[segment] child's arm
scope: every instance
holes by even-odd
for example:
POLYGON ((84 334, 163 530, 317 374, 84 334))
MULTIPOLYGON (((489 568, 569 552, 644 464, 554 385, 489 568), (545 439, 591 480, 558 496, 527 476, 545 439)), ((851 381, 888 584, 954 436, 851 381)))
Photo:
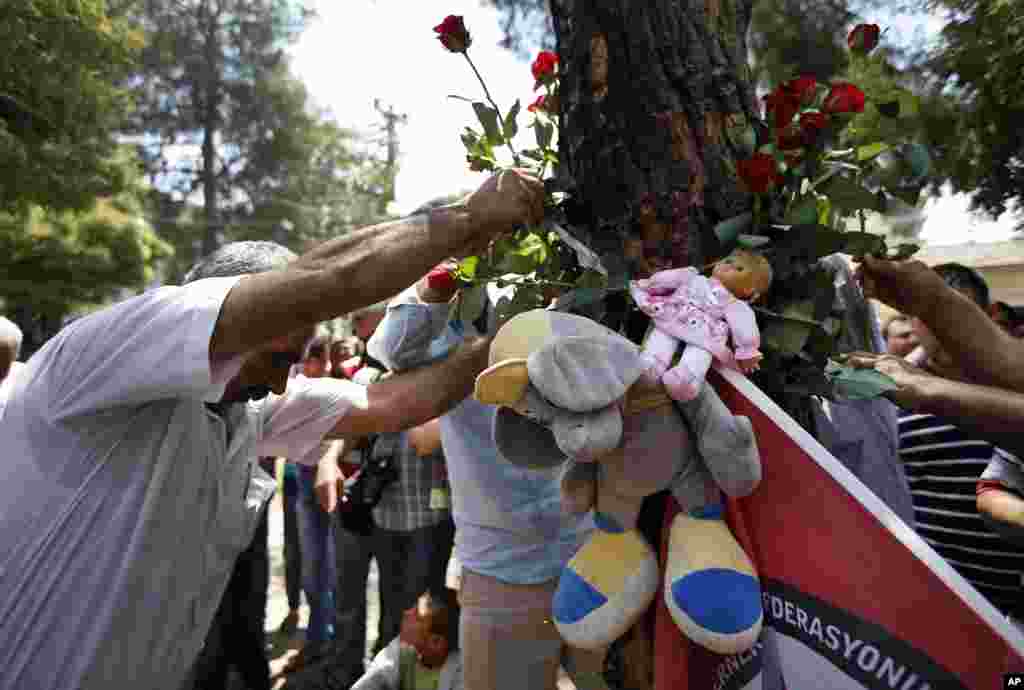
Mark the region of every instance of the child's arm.
POLYGON ((977 487, 977 508, 989 525, 1003 537, 1017 544, 1024 544, 1024 498, 1019 494, 1024 487, 1024 469, 1015 458, 1005 456, 997 452, 982 475, 977 487))

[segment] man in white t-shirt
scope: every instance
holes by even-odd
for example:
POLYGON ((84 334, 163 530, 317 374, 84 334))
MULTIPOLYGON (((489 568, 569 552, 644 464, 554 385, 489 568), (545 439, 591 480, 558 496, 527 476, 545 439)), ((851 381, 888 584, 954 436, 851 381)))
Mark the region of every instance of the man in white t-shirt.
POLYGON ((273 490, 273 480, 254 463, 259 456, 303 457, 325 438, 348 438, 411 427, 441 414, 472 391, 474 373, 487 364, 487 340, 471 341, 445 362, 365 387, 339 379, 287 379, 290 366, 299 360, 316 324, 392 295, 445 257, 473 251, 519 222, 538 222, 542 214, 542 184, 513 170, 488 180, 460 204, 356 232, 321 245, 300 258, 272 243, 229 244, 194 268, 185 287, 163 287, 89 315, 70 324, 34 355, 13 380, 0 430, 5 475, 0 498, 0 690, 87 690, 131 687, 176 690, 183 686, 226 586, 235 558, 250 540, 261 508, 273 490))
POLYGON ((20 351, 22 340, 22 332, 16 324, 0 315, 0 419, 2 419, 7 392, 15 370, 21 367, 22 363, 17 361, 20 351))

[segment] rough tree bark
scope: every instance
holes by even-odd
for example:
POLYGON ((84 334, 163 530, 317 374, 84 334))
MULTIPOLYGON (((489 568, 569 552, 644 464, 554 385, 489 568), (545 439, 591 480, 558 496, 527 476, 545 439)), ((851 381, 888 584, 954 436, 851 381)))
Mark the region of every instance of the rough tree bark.
POLYGON ((605 252, 621 251, 624 239, 644 232, 647 255, 678 266, 701 263, 718 248, 710 231, 716 221, 744 211, 751 204, 726 161, 737 158, 724 134, 728 122, 742 122, 754 114, 753 92, 746 78, 746 32, 754 0, 551 0, 561 66, 561 98, 560 147, 566 181, 589 216, 590 244, 605 252))
MULTIPOLYGON (((560 61, 560 164, 558 187, 571 192, 571 231, 601 255, 613 278, 628 271, 634 276, 667 267, 702 266, 720 257, 722 249, 712 230, 717 222, 749 210, 753 201, 735 175, 735 161, 750 156, 740 136, 759 112, 748 74, 746 34, 755 0, 550 0, 560 61), (630 265, 625 259, 642 244, 644 256, 630 265)), ((808 406, 795 397, 773 396, 800 422, 812 429, 808 406)))

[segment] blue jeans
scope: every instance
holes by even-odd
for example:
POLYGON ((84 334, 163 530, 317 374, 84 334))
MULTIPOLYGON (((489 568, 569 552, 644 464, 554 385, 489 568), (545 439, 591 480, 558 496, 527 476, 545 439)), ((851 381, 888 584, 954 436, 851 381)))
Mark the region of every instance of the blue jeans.
POLYGON ((333 586, 336 578, 335 571, 334 539, 330 515, 324 512, 317 502, 313 489, 316 471, 314 467, 300 466, 298 474, 299 495, 297 502, 298 532, 302 557, 302 582, 310 612, 307 634, 307 643, 318 643, 334 638, 333 623, 334 619, 333 586))

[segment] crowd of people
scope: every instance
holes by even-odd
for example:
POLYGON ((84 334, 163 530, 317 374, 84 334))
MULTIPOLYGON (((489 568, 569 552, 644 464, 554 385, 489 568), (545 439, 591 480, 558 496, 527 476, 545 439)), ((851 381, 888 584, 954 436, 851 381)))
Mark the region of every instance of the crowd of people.
MULTIPOLYGON (((360 690, 553 690, 561 665, 579 690, 609 690, 607 651, 567 647, 552 622, 551 600, 562 568, 594 527, 593 516, 564 511, 558 477, 504 461, 491 434, 497 409, 471 397, 499 317, 492 301, 473 324, 448 321, 455 285, 427 279, 431 268, 475 252, 499 235, 543 216, 543 186, 518 170, 495 175, 460 203, 429 209, 325 243, 300 256, 269 242, 229 243, 194 266, 181 286, 161 287, 74 321, 23 363, 19 361, 20 334, 15 324, 0 318, 0 442, 7 467, 0 513, 0 640, 0 689, 223 688, 233 666, 250 690, 271 688, 264 634, 268 579, 267 502, 278 483, 274 471, 281 458, 288 612, 281 629, 297 629, 302 590, 309 609, 304 645, 289 670, 319 669, 321 687, 360 690), (377 562, 382 602, 378 631, 366 631, 366 585, 371 559, 377 562), (333 339, 322 324, 341 315, 350 317, 356 334, 333 339), (462 569, 454 592, 445 576, 452 554, 462 569), (367 635, 377 642, 366 664, 367 635)), ((886 373, 898 386, 883 399, 819 405, 817 426, 823 443, 1010 620, 1024 619, 1024 443, 1016 425, 1024 421, 1024 346, 1015 309, 991 301, 984 280, 968 267, 863 259, 854 274, 844 258, 831 257, 849 364, 886 373), (881 328, 867 297, 901 310, 881 328)), ((651 648, 641 644, 632 662, 642 667, 651 648)))

